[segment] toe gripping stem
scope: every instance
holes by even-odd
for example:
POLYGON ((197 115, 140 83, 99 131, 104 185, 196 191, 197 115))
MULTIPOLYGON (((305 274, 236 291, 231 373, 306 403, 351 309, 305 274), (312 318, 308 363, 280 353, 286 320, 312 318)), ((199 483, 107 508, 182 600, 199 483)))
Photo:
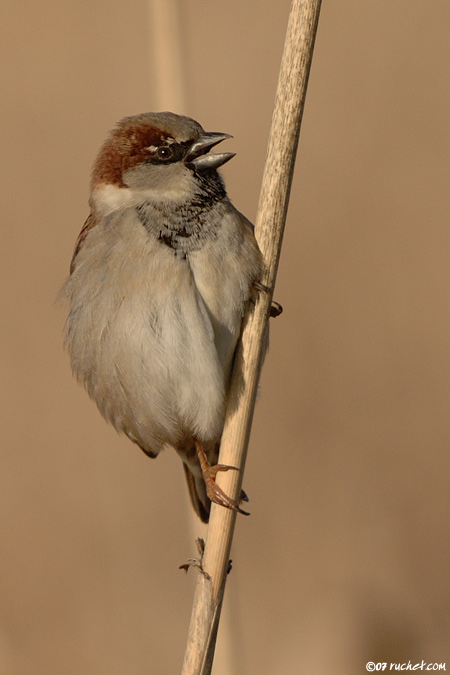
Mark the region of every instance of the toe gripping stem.
MULTIPOLYGON (((196 450, 206 487, 207 495, 210 501, 245 515, 251 515, 239 507, 238 502, 230 498, 216 483, 216 476, 219 471, 238 470, 237 467, 221 464, 211 465, 208 460, 200 442, 196 441, 195 444, 196 450)), ((243 493, 243 499, 248 500, 247 496, 243 493)))

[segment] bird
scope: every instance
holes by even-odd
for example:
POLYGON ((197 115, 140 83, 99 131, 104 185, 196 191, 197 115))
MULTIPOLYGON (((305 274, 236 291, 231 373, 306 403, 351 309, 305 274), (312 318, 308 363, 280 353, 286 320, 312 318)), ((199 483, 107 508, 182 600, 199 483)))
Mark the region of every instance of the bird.
POLYGON ((75 378, 84 385, 103 417, 153 459, 166 447, 174 448, 182 460, 191 502, 201 521, 208 522, 212 502, 247 515, 238 502, 225 494, 215 482, 217 472, 235 468, 217 463, 226 410, 233 360, 244 314, 261 286, 263 262, 251 222, 232 205, 217 169, 234 157, 234 153, 210 153, 217 144, 232 137, 228 133, 206 132, 194 119, 168 111, 127 116, 118 122, 101 147, 92 169, 89 203, 90 213, 76 241, 69 274, 60 294, 69 307, 63 335, 75 378))

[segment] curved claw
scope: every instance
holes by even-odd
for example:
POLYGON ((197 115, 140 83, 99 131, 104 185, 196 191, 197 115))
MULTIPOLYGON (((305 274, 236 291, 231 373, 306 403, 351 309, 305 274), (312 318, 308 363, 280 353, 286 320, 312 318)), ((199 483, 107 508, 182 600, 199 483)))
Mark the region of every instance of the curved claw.
POLYGON ((246 493, 242 488, 241 490, 240 497, 240 501, 242 501, 249 502, 249 498, 246 493))
POLYGON ((215 478, 216 474, 220 471, 236 470, 236 471, 240 470, 236 467, 227 465, 220 464, 218 464, 213 466, 209 466, 209 471, 211 475, 211 476, 215 478))
POLYGON ((283 308, 280 303, 276 302, 277 301, 272 301, 270 312, 270 316, 271 318, 275 318, 279 316, 283 311, 283 308))
MULTIPOLYGON (((205 478, 207 496, 212 502, 248 516, 250 513, 243 510, 236 501, 230 498, 216 483, 212 475, 205 478)), ((210 467, 213 469, 216 467, 210 467)))

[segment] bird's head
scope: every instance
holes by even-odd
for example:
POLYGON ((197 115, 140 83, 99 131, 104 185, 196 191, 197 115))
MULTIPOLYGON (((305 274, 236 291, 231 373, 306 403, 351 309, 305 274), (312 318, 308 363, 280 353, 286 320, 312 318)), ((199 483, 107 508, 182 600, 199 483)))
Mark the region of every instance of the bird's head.
POLYGON ((193 119, 168 112, 140 114, 122 119, 112 131, 100 150, 93 168, 91 186, 91 204, 104 214, 122 208, 135 205, 147 199, 157 202, 172 203, 177 205, 194 198, 200 187, 205 181, 221 183, 216 170, 233 157, 234 153, 213 154, 209 152, 214 146, 231 136, 225 133, 207 132, 193 119))

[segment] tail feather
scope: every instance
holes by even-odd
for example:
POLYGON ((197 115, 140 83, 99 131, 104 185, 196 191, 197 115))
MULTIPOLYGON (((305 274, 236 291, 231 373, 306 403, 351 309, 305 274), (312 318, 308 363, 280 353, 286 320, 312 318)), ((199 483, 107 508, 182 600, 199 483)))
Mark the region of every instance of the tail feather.
POLYGON ((195 511, 203 523, 208 523, 209 519, 211 503, 206 494, 206 489, 204 481, 201 475, 197 477, 192 474, 188 466, 184 463, 183 463, 190 499, 195 511))

